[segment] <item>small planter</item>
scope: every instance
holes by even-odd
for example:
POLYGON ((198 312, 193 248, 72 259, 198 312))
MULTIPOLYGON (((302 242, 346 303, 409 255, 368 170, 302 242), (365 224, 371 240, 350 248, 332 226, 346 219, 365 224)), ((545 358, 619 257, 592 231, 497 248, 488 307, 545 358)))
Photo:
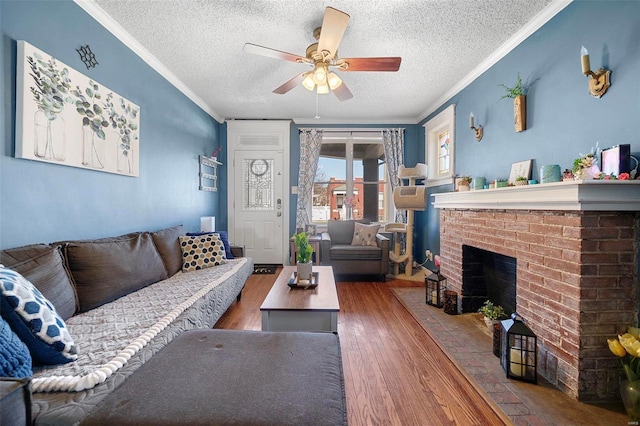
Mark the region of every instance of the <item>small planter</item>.
POLYGON ((492 320, 485 316, 483 316, 483 319, 487 327, 491 334, 493 334, 494 326, 494 324, 500 324, 500 321, 498 320, 492 320))
POLYGON ((526 180, 516 180, 515 182, 515 186, 521 186, 528 185, 528 181, 526 180))
POLYGON ((312 261, 305 263, 297 263, 297 274, 298 282, 307 282, 311 280, 312 274, 312 261))

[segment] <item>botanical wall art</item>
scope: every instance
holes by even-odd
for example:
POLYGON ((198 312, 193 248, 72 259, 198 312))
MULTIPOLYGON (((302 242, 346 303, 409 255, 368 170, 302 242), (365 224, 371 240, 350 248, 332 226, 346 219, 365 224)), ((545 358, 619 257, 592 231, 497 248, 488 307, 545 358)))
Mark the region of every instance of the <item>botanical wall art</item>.
POLYGON ((139 176, 139 132, 140 108, 126 99, 24 41, 18 41, 16 109, 16 157, 133 176, 139 176))

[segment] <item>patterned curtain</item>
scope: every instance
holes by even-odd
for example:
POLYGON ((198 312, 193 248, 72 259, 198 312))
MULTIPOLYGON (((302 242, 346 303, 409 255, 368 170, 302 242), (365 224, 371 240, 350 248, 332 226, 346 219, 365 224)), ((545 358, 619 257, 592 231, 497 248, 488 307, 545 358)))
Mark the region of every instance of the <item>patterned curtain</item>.
POLYGON ((302 129, 300 132, 300 157, 298 187, 298 193, 296 217, 296 228, 304 228, 306 224, 310 224, 312 215, 308 209, 311 200, 314 180, 317 168, 323 136, 323 130, 307 129, 302 129))
MULTIPOLYGON (((398 170, 399 166, 404 164, 403 158, 404 140, 404 129, 399 128, 397 129, 387 129, 382 131, 382 136, 385 155, 385 159, 387 166, 388 174, 392 194, 395 187, 401 186, 401 182, 398 176, 398 170)), ((396 210, 395 223, 406 223, 406 211, 402 210, 396 210)))

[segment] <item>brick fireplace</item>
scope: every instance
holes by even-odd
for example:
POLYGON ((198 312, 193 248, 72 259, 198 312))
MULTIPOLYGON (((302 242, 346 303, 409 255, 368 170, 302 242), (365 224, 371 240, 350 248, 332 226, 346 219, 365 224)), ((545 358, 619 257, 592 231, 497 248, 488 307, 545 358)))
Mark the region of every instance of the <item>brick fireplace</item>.
POLYGON ((458 193, 435 194, 434 206, 440 209, 440 252, 442 259, 442 272, 448 279, 448 287, 459 294, 459 309, 466 295, 463 290, 463 246, 470 246, 516 259, 516 309, 538 337, 538 372, 565 393, 583 401, 613 400, 619 398, 620 363, 608 350, 606 340, 638 322, 638 255, 640 216, 640 182, 610 182, 617 186, 605 185, 601 181, 537 185, 533 187, 506 188, 458 193))

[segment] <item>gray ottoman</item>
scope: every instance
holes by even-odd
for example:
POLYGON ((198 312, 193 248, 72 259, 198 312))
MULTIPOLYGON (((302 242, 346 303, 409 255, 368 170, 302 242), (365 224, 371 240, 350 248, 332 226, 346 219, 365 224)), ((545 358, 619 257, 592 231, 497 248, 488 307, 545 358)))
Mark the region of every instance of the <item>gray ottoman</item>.
POLYGON ((249 425, 347 425, 347 414, 339 337, 333 333, 273 332, 215 330, 194 330, 183 333, 148 361, 111 394, 83 421, 82 425, 217 425, 224 424, 249 425))

